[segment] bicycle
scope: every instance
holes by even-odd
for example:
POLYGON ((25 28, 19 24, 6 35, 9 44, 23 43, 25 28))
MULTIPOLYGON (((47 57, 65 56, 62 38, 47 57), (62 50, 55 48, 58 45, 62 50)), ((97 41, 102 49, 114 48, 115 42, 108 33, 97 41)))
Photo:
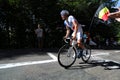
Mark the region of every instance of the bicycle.
POLYGON ((67 39, 64 39, 64 41, 66 44, 62 46, 59 50, 58 55, 58 62, 60 65, 61 66, 65 68, 66 69, 70 67, 75 63, 77 57, 78 59, 82 58, 82 59, 86 64, 88 62, 91 56, 91 50, 90 46, 85 43, 84 46, 86 47, 86 51, 83 55, 83 50, 79 48, 77 48, 77 41, 76 40, 72 40, 71 38, 67 39))

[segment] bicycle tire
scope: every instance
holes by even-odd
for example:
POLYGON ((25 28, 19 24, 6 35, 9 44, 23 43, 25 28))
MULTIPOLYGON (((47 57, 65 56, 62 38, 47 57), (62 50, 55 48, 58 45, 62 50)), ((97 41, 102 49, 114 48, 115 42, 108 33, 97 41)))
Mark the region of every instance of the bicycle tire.
POLYGON ((87 50, 86 55, 84 53, 81 58, 82 58, 82 59, 85 63, 89 63, 88 62, 91 56, 91 49, 89 45, 85 44, 84 46, 85 46, 87 50))
POLYGON ((76 60, 76 56, 77 56, 75 49, 70 47, 70 45, 69 44, 66 44, 60 48, 58 53, 58 62, 60 64, 60 66, 64 67, 66 69, 70 67, 75 63, 76 60), (68 57, 68 52, 69 54, 72 54, 73 51, 73 54, 74 54, 74 58, 73 58, 73 55, 71 55, 68 57), (68 58, 68 64, 64 63, 67 62, 67 60, 63 60, 68 58), (69 50, 71 50, 71 53, 69 53, 69 50), (72 61, 70 61, 70 58, 72 61), (66 52, 66 51, 68 51, 66 52), (64 58, 64 57, 66 57, 64 58), (71 48, 71 49, 70 48, 71 48), (67 55, 66 54, 67 54, 67 55))

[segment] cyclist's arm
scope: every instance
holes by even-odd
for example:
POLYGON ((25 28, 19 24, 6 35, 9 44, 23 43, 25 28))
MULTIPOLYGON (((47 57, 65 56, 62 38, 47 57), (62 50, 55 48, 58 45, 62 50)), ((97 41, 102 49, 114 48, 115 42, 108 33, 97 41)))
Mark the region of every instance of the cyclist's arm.
POLYGON ((70 34, 70 29, 67 25, 66 28, 66 34, 65 38, 68 38, 70 34))
POLYGON ((78 25, 79 25, 77 21, 75 20, 73 21, 74 29, 74 37, 76 37, 78 30, 78 25))

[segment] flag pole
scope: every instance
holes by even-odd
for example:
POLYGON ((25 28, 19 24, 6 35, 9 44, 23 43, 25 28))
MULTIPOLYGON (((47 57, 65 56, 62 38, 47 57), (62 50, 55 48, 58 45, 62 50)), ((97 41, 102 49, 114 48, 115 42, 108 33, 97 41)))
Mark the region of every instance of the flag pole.
POLYGON ((93 24, 95 15, 96 15, 96 13, 99 8, 98 6, 98 8, 95 12, 93 17, 92 18, 89 28, 89 33, 91 30, 91 28, 93 24))
POLYGON ((92 18, 89 28, 89 32, 88 30, 89 33, 91 31, 91 27, 92 27, 94 21, 94 17, 96 13, 95 13, 93 17, 92 18))
MULTIPOLYGON (((93 18, 92 16, 92 20, 89 27, 89 31, 88 32, 90 33, 92 25, 93 25, 94 19, 95 16, 97 11, 101 5, 100 5, 95 12, 93 18)), ((100 3, 100 2, 99 1, 99 3, 100 3)))

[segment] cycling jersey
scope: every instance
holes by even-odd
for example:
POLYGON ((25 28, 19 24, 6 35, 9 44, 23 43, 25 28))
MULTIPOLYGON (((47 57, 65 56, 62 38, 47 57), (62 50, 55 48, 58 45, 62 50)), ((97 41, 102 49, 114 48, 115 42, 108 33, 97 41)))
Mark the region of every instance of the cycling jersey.
MULTIPOLYGON (((67 18, 69 19, 64 21, 65 26, 66 26, 70 27, 74 32, 74 28, 73 21, 77 21, 72 15, 67 18)), ((84 33, 83 32, 81 25, 79 24, 78 28, 78 32, 84 33)))
MULTIPOLYGON (((71 15, 67 18, 69 19, 64 21, 64 25, 72 29, 73 30, 73 34, 72 34, 73 36, 75 32, 74 31, 75 28, 73 24, 74 21, 78 21, 71 15)), ((78 31, 76 36, 78 40, 81 39, 82 39, 83 31, 81 25, 79 23, 78 27, 78 31)))

